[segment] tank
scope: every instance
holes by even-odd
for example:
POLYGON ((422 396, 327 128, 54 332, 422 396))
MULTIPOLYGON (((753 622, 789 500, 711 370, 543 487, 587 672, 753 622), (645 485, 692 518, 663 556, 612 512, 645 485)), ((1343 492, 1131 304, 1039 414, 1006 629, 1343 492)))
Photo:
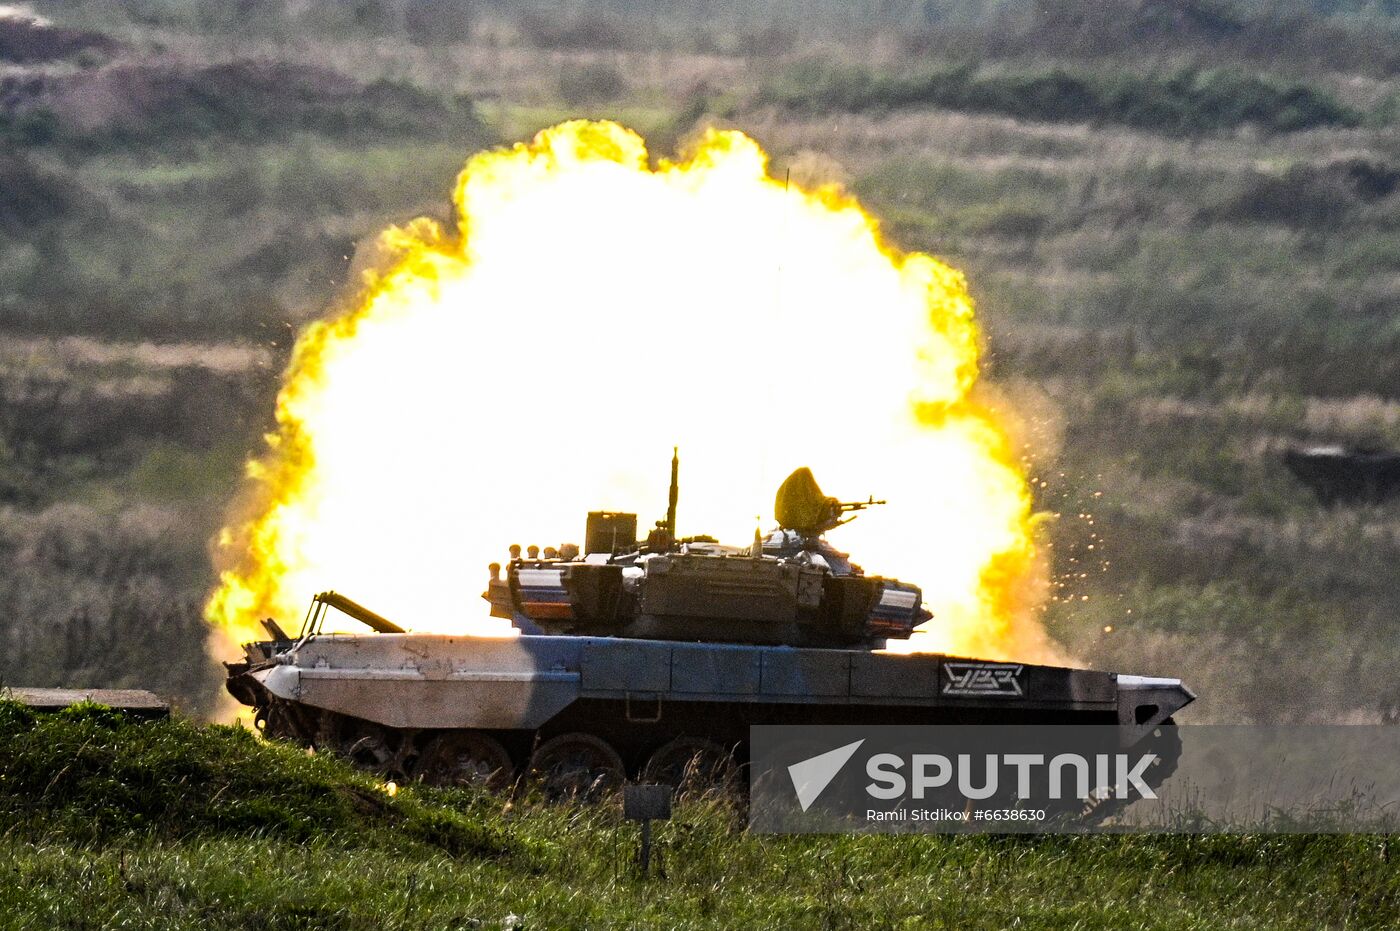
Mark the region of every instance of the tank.
POLYGON ((1159 759, 1146 781, 1159 785, 1174 768, 1179 749, 1171 717, 1196 697, 1180 680, 927 653, 886 653, 887 641, 906 638, 929 617, 917 585, 865 573, 823 535, 878 501, 844 503, 823 494, 809 470, 800 469, 782 484, 775 506, 778 527, 744 547, 723 546, 709 536, 676 536, 677 461, 674 457, 668 515, 639 542, 635 515, 599 511, 588 514, 584 546, 511 548, 509 561, 490 565, 485 597, 494 616, 510 619, 520 636, 498 637, 413 633, 336 592, 317 594, 295 638, 269 619, 269 640, 245 645, 243 661, 227 664, 229 693, 254 709, 257 725, 268 735, 343 754, 387 779, 416 779, 438 785, 534 783, 550 796, 597 796, 632 778, 697 791, 740 789, 750 726, 781 724, 1111 724, 1120 749, 1149 743, 1159 759), (325 618, 335 609, 367 625, 369 634, 324 633, 325 618))
POLYGON ((1289 448, 1283 452, 1283 462, 1290 472, 1313 492, 1321 504, 1328 507, 1356 503, 1378 505, 1400 495, 1400 453, 1375 447, 1314 446, 1306 448, 1289 448))

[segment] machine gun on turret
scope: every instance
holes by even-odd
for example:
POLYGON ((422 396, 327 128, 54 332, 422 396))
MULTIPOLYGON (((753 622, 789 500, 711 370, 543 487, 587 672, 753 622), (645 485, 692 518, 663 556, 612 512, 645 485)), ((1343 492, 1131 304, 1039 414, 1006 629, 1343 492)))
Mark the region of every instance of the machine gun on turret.
POLYGON ((853 513, 874 506, 886 504, 883 500, 877 501, 871 496, 867 501, 841 502, 837 498, 823 494, 810 469, 803 466, 793 472, 780 486, 775 501, 775 516, 781 528, 795 532, 804 538, 814 538, 855 518, 853 513), (850 512, 852 516, 842 517, 850 512))

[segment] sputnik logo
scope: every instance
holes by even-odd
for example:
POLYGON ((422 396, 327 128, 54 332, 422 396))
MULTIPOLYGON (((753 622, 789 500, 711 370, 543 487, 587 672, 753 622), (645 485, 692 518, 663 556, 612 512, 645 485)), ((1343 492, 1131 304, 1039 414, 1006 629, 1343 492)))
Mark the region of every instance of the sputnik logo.
POLYGON ((862 739, 791 765, 788 770, 802 810, 807 811, 863 743, 866 739, 862 739))

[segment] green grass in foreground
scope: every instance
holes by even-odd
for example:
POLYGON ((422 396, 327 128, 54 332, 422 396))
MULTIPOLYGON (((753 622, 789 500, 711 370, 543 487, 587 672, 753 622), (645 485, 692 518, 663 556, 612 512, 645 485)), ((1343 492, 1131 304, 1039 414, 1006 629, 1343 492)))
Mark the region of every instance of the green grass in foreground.
POLYGON ((757 928, 1173 928, 1388 927, 1400 920, 1400 874, 1390 862, 1389 841, 1370 836, 1066 838, 878 836, 785 838, 749 835, 720 806, 684 806, 658 833, 661 874, 644 880, 630 867, 636 827, 620 823, 615 807, 550 807, 467 793, 406 788, 391 799, 370 780, 334 761, 259 742, 228 728, 199 728, 181 721, 130 725, 91 710, 37 721, 10 706, 0 710, 0 928, 390 929, 676 927, 757 928))

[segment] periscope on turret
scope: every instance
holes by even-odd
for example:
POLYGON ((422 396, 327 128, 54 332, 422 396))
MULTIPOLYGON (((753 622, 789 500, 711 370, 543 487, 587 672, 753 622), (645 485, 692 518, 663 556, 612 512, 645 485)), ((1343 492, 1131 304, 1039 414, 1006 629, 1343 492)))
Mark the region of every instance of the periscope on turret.
POLYGON ((632 779, 738 789, 751 726, 778 724, 1114 724, 1121 747, 1150 745, 1162 763, 1157 779, 1171 772, 1179 745, 1171 717, 1196 697, 1179 680, 933 654, 883 652, 888 641, 906 639, 929 617, 918 585, 866 573, 824 536, 878 501, 842 502, 823 493, 809 469, 798 469, 783 482, 774 504, 778 526, 744 547, 677 533, 678 457, 674 456, 667 515, 640 541, 635 513, 589 512, 582 545, 510 547, 507 562, 491 564, 485 597, 493 616, 510 620, 521 636, 508 639, 415 633, 335 592, 318 595, 295 638, 269 620, 271 640, 245 645, 243 661, 229 664, 228 691, 250 707, 265 734, 341 753, 388 778, 501 786, 523 776, 554 795, 595 796, 632 779), (331 609, 356 618, 375 632, 361 635, 323 632, 331 609))

